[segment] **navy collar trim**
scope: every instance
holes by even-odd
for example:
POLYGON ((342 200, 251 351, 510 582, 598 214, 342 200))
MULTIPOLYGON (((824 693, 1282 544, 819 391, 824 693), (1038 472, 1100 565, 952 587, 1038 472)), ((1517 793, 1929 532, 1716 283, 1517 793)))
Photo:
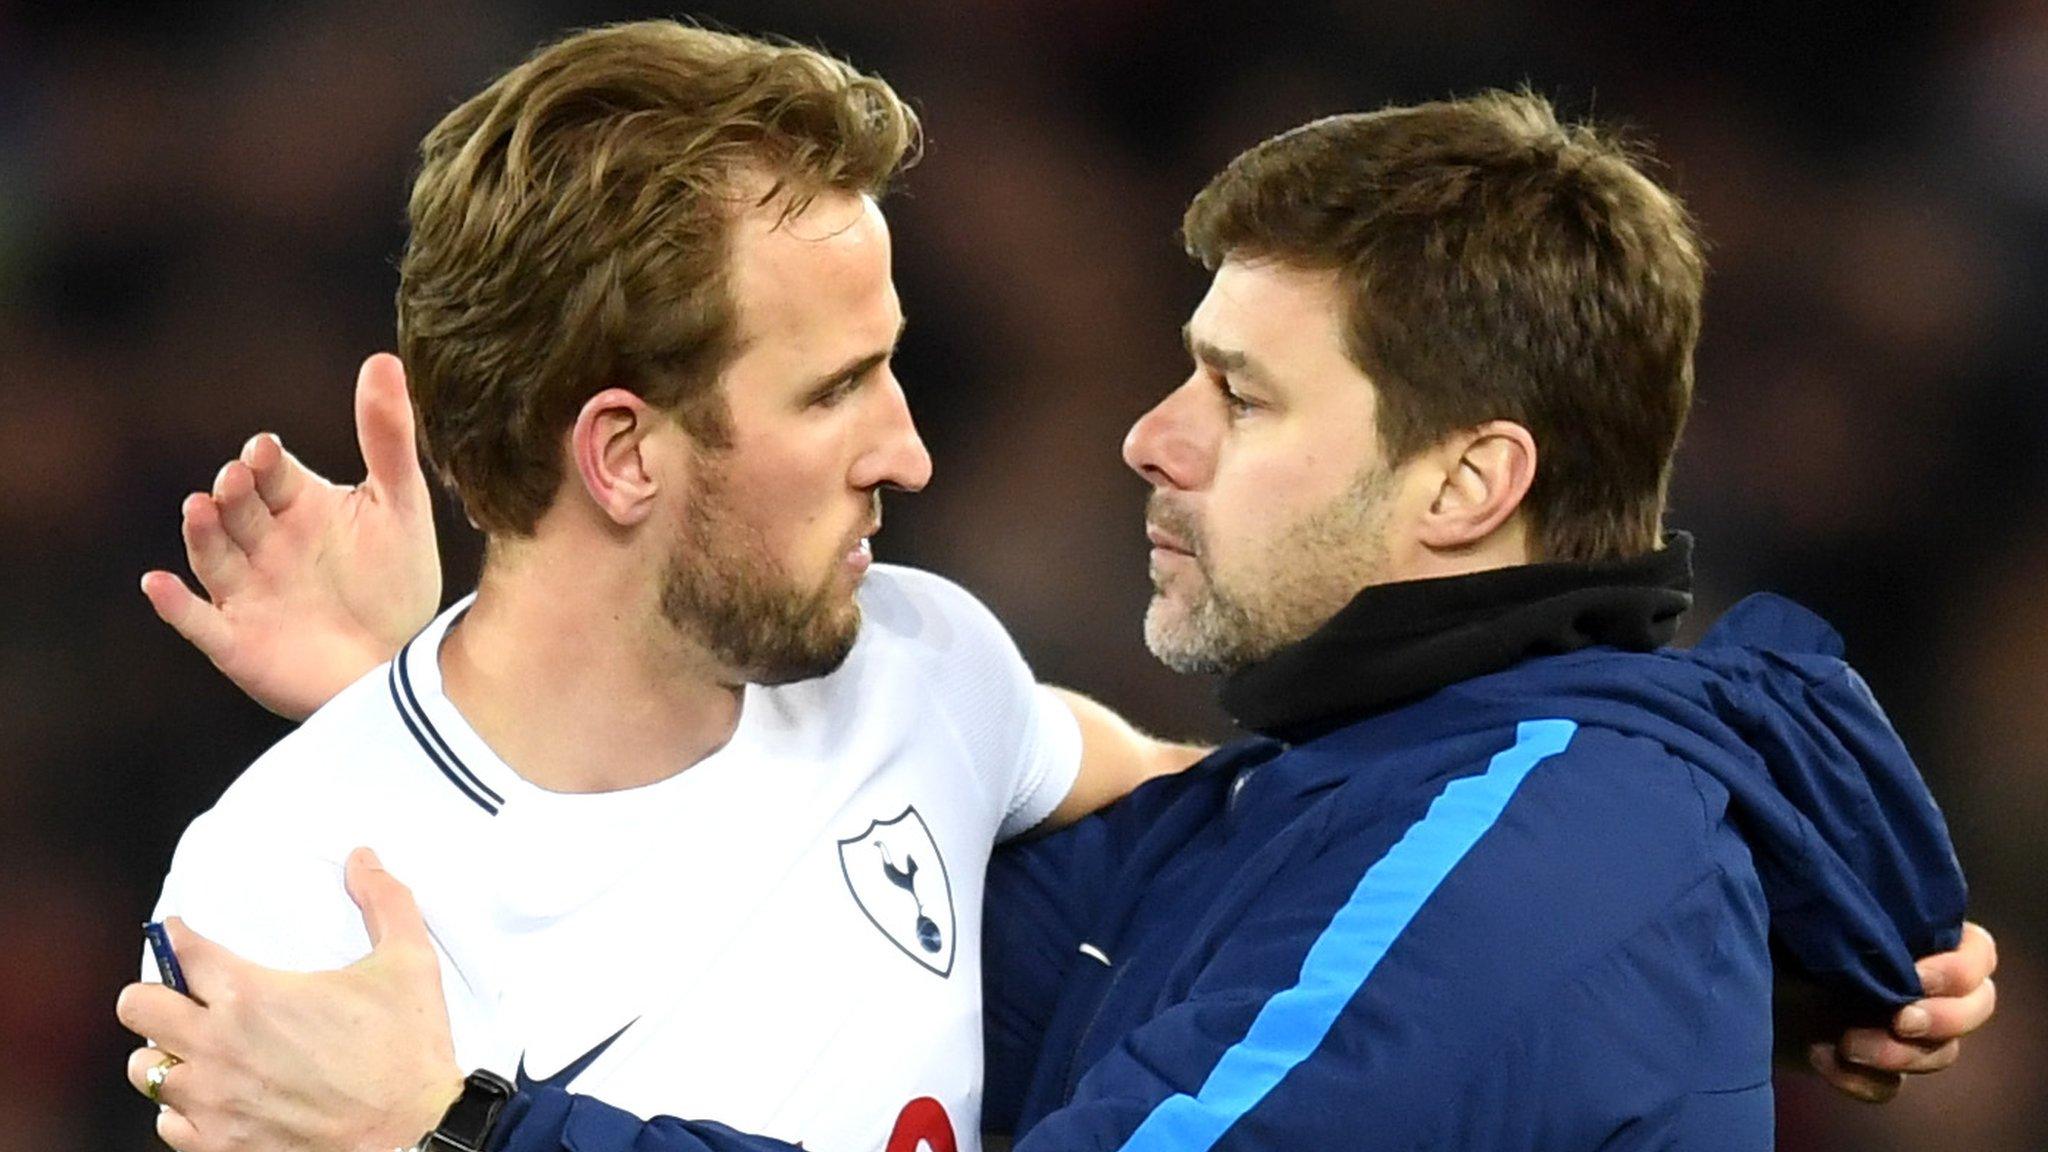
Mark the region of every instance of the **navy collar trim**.
POLYGON ((435 727, 427 713, 421 706, 411 682, 408 667, 415 641, 408 643, 390 664, 389 687, 394 706, 407 729, 436 768, 467 798, 494 817, 505 802, 503 797, 488 786, 465 764, 435 727))

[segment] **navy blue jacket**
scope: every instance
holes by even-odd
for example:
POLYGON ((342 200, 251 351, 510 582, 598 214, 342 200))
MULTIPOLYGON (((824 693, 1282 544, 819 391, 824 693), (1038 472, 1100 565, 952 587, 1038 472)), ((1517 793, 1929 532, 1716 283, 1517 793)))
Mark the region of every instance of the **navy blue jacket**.
POLYGON ((987 953, 1032 982, 990 989, 987 1124, 1025 1132, 1024 1149, 1760 1149, 1772 1146, 1770 932, 1799 965, 1876 1019, 1920 994, 1912 957, 1955 946, 1965 893, 1941 818, 1895 734, 1824 624, 1781 599, 1758 597, 1735 610, 1696 650, 1629 653, 1599 648, 1523 662, 1292 747, 1249 741, 1000 863, 991 892, 987 953))
MULTIPOLYGON (((987 898, 988 1129, 1020 1133, 1016 1152, 1111 1149, 1761 1149, 1771 1147, 1772 946, 1874 1020, 1920 994, 1912 959, 1956 945, 1965 889, 1940 816, 1894 732, 1822 622, 1785 601, 1759 596, 1733 611, 1697 649, 1630 652, 1604 646, 1522 660, 1295 742, 1245 740, 1061 833, 997 854, 987 898)), ((764 1150, 788 1146, 699 1121, 635 1119, 595 1101, 546 1090, 520 1096, 498 1145, 509 1152, 764 1150)))

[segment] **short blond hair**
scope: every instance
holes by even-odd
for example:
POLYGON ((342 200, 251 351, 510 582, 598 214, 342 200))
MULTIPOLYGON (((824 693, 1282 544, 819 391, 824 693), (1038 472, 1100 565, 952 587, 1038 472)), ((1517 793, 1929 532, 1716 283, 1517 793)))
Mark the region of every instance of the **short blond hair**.
POLYGON ((397 298, 400 351, 409 371, 424 451, 486 532, 528 535, 562 481, 560 441, 587 398, 608 387, 624 387, 677 416, 694 435, 714 445, 728 440, 726 408, 714 382, 733 352, 736 319, 728 269, 733 217, 748 173, 766 173, 774 186, 754 204, 781 197, 790 212, 826 189, 878 194, 919 152, 919 119, 886 83, 816 50, 657 20, 585 30, 548 45, 449 113, 425 138, 408 211, 411 228, 397 298))

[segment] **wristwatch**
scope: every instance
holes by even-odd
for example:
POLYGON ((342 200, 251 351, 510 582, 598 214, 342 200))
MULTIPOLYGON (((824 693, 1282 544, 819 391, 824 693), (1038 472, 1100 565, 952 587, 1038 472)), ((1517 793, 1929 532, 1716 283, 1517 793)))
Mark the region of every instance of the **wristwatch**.
POLYGON ((397 1152, 485 1152, 501 1113, 515 1092, 513 1084, 488 1070, 478 1069, 466 1077, 461 1094, 449 1108, 436 1127, 411 1148, 397 1152))

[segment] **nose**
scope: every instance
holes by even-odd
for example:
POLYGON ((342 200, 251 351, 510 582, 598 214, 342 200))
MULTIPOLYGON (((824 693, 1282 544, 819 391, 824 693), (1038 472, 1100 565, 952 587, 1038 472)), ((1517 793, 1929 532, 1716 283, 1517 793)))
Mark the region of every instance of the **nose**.
POLYGON ((1211 453, 1205 448, 1196 393, 1199 383, 1191 378, 1135 421, 1124 440, 1122 454, 1126 464, 1156 488, 1197 489, 1207 480, 1211 453))
POLYGON ((930 456, 916 428, 900 383, 891 371, 877 392, 876 430, 870 448, 856 460, 851 481, 856 488, 871 489, 885 486, 912 492, 920 490, 929 482, 933 470, 930 456))

